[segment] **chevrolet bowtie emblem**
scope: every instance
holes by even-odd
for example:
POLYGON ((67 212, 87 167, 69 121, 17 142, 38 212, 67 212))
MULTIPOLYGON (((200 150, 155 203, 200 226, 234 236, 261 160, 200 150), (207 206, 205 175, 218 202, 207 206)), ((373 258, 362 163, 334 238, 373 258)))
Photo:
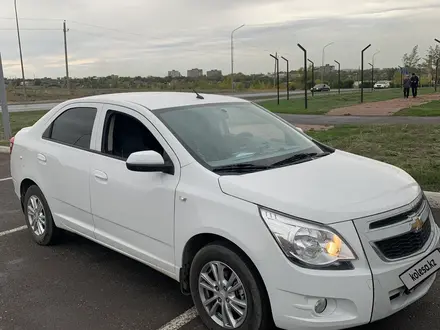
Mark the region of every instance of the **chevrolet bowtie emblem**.
POLYGON ((424 222, 418 217, 417 217, 411 226, 411 230, 415 232, 419 232, 422 228, 424 224, 424 222))

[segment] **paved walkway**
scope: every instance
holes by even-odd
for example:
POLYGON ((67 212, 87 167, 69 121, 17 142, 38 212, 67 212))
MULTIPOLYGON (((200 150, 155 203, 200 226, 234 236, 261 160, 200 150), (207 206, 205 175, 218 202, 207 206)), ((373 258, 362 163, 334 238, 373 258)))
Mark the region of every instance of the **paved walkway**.
POLYGON ((428 95, 421 95, 416 98, 411 97, 407 99, 399 98, 383 101, 371 102, 344 107, 331 110, 326 115, 333 116, 349 115, 360 116, 360 115, 367 116, 390 116, 399 111, 403 109, 409 108, 414 106, 418 106, 429 102, 435 100, 440 100, 440 94, 432 94, 428 95))
POLYGON ((317 115, 304 115, 282 114, 277 114, 282 118, 293 124, 300 125, 334 125, 351 124, 355 125, 366 124, 440 124, 440 117, 415 117, 393 116, 339 116, 317 115))

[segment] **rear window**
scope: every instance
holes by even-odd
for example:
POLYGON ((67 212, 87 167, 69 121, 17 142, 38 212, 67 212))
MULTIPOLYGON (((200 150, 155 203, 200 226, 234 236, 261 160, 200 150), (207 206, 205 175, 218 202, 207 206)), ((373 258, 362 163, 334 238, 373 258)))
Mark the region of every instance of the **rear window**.
POLYGON ((52 140, 80 148, 89 149, 93 127, 97 111, 96 108, 79 107, 70 109, 64 112, 54 120, 50 126, 43 135, 43 137, 52 140))

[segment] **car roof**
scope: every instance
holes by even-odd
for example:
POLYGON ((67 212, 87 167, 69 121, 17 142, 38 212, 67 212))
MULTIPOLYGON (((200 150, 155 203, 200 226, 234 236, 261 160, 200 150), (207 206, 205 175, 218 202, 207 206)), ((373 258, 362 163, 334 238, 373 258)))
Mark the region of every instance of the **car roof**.
POLYGON ((140 105, 154 111, 160 109, 187 106, 220 103, 250 102, 239 98, 228 96, 212 94, 204 94, 198 93, 205 99, 198 99, 196 93, 192 92, 130 92, 128 93, 124 93, 106 94, 86 97, 74 100, 77 102, 86 102, 91 101, 107 103, 117 102, 118 103, 132 103, 140 105))

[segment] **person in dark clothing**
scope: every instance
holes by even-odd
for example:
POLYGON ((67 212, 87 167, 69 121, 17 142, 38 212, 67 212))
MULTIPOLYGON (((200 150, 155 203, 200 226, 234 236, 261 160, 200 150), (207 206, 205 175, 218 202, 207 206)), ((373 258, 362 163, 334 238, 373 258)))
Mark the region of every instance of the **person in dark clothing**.
POLYGON ((404 98, 408 98, 409 97, 409 93, 411 85, 411 81, 409 76, 407 74, 404 78, 403 82, 404 98))
POLYGON ((419 80, 418 76, 414 73, 412 73, 412 76, 410 80, 411 82, 412 94, 414 98, 417 97, 417 91, 419 84, 419 80))

